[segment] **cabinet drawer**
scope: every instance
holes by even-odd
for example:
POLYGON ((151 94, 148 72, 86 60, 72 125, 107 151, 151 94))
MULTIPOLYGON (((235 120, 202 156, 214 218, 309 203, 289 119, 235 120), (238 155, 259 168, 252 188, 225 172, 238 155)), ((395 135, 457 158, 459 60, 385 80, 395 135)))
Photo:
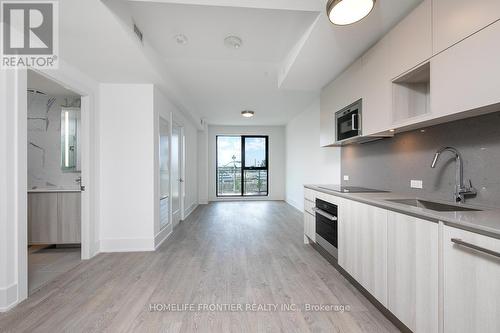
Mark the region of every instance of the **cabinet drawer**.
POLYGON ((304 211, 312 215, 314 215, 313 207, 315 207, 315 206, 314 202, 308 200, 304 200, 304 211))
POLYGON ((304 188, 304 196, 305 200, 312 201, 310 202, 315 202, 316 192, 313 190, 306 188, 304 188))
POLYGON ((451 227, 445 225, 443 238, 444 312, 444 332, 448 333, 475 332, 487 333, 500 332, 500 318, 497 313, 500 306, 500 258, 490 255, 488 251, 500 252, 500 240, 451 227))
POLYGON ((308 238, 314 242, 316 241, 315 237, 316 233, 315 221, 315 217, 307 212, 304 212, 304 233, 308 238))

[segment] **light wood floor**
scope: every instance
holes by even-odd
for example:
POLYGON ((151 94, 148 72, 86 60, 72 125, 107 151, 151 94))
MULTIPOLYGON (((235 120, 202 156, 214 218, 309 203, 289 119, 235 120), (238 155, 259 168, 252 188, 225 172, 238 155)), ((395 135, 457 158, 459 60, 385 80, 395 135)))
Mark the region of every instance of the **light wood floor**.
POLYGON ((397 332, 396 328, 310 246, 303 244, 302 214, 283 202, 227 202, 201 206, 185 221, 181 223, 169 240, 156 252, 101 254, 89 261, 84 262, 45 286, 16 308, 0 316, 0 331, 27 332, 159 332, 397 332), (262 304, 341 304, 350 306, 350 312, 300 312, 296 311, 256 312, 212 312, 206 311, 150 312, 150 303, 203 304, 207 303, 262 304))
POLYGON ((77 266, 81 260, 81 251, 79 247, 59 247, 51 246, 35 245, 28 248, 28 291, 30 295, 34 293, 48 283, 62 274, 77 266))

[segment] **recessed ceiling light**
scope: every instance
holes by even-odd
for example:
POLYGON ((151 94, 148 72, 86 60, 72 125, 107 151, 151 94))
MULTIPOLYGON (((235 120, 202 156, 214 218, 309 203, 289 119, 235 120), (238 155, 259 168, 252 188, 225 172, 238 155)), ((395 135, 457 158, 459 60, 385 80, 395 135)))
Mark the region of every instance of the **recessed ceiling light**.
POLYGON ((178 34, 174 36, 174 38, 177 44, 181 45, 185 45, 188 44, 188 39, 185 35, 181 34, 178 34))
POLYGON ((241 38, 237 36, 229 36, 224 39, 224 45, 229 48, 234 49, 238 49, 242 46, 243 42, 241 38))
POLYGON ((327 14, 331 22, 336 25, 348 25, 359 21, 365 17, 369 15, 373 8, 376 0, 329 0, 327 4, 327 14))
POLYGON ((243 117, 250 118, 254 116, 255 112, 253 111, 247 110, 245 110, 241 112, 241 114, 243 117))
POLYGON ((390 129, 389 132, 395 132, 395 129, 390 129))

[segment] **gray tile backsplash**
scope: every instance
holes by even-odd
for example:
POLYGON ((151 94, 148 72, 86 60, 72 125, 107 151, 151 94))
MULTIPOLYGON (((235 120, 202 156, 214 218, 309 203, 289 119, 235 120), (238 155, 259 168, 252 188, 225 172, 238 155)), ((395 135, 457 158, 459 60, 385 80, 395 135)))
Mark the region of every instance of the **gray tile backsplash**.
POLYGON ((464 161, 464 176, 466 180, 470 179, 473 185, 478 191, 477 197, 468 199, 467 203, 500 207, 500 112, 461 120, 409 132, 398 134, 391 138, 360 145, 347 146, 342 148, 342 175, 349 175, 349 181, 342 181, 344 185, 362 186, 388 190, 414 196, 419 196, 436 199, 453 200, 453 195, 455 179, 455 164, 453 154, 446 152, 441 156, 435 169, 429 168, 435 151, 444 146, 451 146, 457 148, 462 154, 464 161), (423 180, 423 189, 410 189, 410 182, 412 180, 423 180))

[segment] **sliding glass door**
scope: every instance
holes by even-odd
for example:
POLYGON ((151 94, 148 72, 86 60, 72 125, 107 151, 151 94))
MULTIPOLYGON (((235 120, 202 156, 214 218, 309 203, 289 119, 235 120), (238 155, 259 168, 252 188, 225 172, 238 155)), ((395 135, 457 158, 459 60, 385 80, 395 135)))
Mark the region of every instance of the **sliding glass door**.
POLYGON ((216 176, 216 194, 220 197, 243 196, 268 196, 268 136, 217 136, 216 141, 216 161, 217 165, 216 176))

